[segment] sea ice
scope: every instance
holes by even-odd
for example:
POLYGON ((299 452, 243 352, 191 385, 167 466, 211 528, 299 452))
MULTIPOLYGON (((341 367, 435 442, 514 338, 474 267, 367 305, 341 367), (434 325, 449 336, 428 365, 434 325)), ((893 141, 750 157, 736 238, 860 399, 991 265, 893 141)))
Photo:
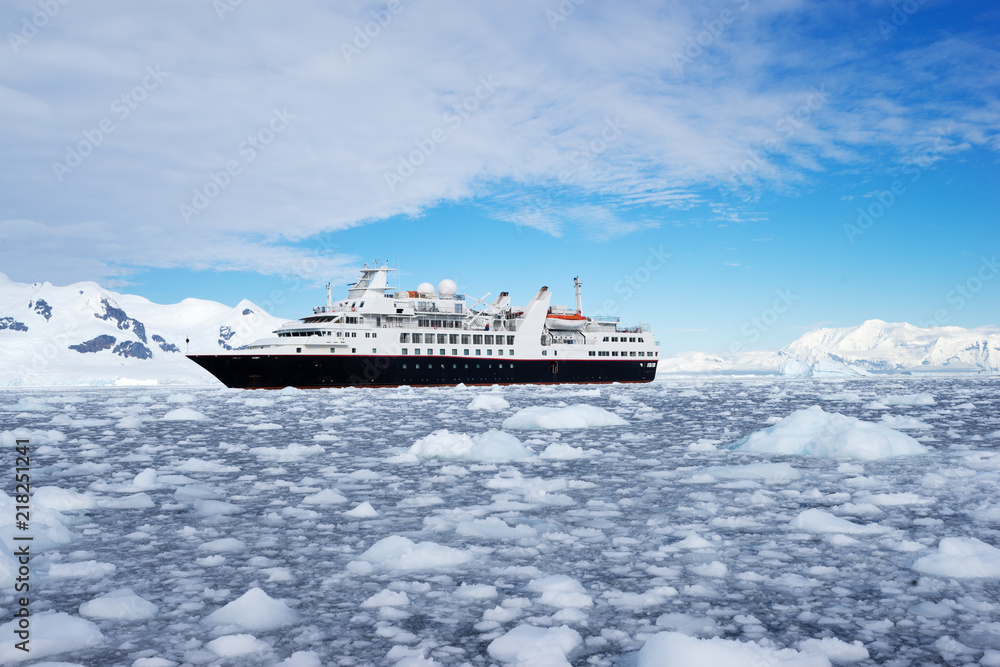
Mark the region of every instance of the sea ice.
POLYGON ((135 594, 131 588, 123 588, 111 592, 80 605, 80 615, 90 618, 129 621, 135 621, 147 619, 155 615, 158 610, 156 605, 135 594))
POLYGON ((446 567, 462 564, 471 560, 472 556, 466 551, 429 542, 415 543, 407 538, 394 535, 382 539, 374 544, 360 556, 358 561, 353 561, 348 564, 349 571, 363 574, 371 568, 402 571, 446 567))
POLYGON ((564 625, 546 628, 523 624, 517 626, 489 644, 487 651, 491 657, 503 663, 515 665, 519 667, 570 667, 567 655, 582 643, 582 638, 578 632, 564 625))
POLYGON ((524 408, 503 421, 503 428, 513 430, 528 430, 537 429, 541 430, 582 429, 595 427, 628 425, 625 420, 613 413, 595 406, 581 404, 561 408, 536 406, 524 408))
POLYGON ((743 642, 718 638, 700 639, 676 632, 662 632, 649 638, 637 656, 637 667, 709 666, 742 667, 757 667, 764 665, 771 667, 830 667, 831 663, 826 656, 802 652, 791 649, 778 649, 760 645, 753 641, 743 642))
POLYGON ((833 515, 828 512, 814 508, 805 510, 789 523, 790 527, 817 533, 865 534, 882 533, 886 530, 877 524, 860 525, 833 515))
POLYGON ((267 631, 293 624, 299 619, 299 615, 282 601, 272 598, 260 588, 253 587, 240 597, 205 617, 203 622, 218 626, 236 626, 249 631, 267 631))
POLYGON ((479 394, 467 405, 467 409, 474 410, 499 411, 509 409, 510 403, 501 396, 494 394, 479 394))
POLYGON ((913 564, 913 569, 928 574, 942 577, 961 578, 993 578, 1000 577, 1000 550, 975 538, 965 537, 949 537, 940 540, 937 553, 922 557, 913 564))
POLYGON ((527 448, 513 435, 494 429, 472 437, 462 433, 452 433, 443 428, 417 440, 410 448, 408 453, 424 458, 465 459, 482 461, 493 460, 513 460, 534 457, 534 452, 527 448))
POLYGON ((98 626, 92 622, 63 612, 39 612, 31 616, 29 653, 14 647, 19 640, 14 633, 18 623, 16 619, 0 626, 0 663, 4 665, 47 657, 84 649, 100 644, 105 639, 98 626))
POLYGON ((909 436, 881 425, 836 413, 827 413, 817 406, 795 411, 773 426, 758 431, 735 442, 729 449, 745 452, 870 460, 899 456, 923 454, 929 450, 909 436))

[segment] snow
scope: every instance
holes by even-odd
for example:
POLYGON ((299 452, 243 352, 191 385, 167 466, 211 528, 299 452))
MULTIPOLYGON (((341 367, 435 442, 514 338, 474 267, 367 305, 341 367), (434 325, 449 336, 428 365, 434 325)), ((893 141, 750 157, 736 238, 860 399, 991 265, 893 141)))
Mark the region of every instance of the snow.
MULTIPOLYGON (((1000 609, 991 588, 1000 577, 1000 450, 1000 382, 995 378, 874 378, 862 379, 690 379, 593 388, 504 386, 501 394, 511 407, 497 411, 467 409, 476 395, 500 395, 500 389, 426 388, 260 392, 206 388, 103 388, 0 391, 0 439, 6 448, 23 432, 32 437, 32 619, 63 613, 81 633, 52 635, 66 650, 26 662, 61 661, 80 665, 283 664, 289 667, 334 664, 539 664, 636 665, 647 643, 646 660, 666 659, 654 637, 671 632, 686 637, 673 645, 707 664, 727 652, 766 664, 991 664, 999 660, 1000 609), (849 459, 793 454, 762 456, 724 446, 818 404, 830 415, 890 428, 886 415, 927 449, 923 455, 849 459), (525 408, 582 400, 628 422, 611 428, 504 430, 502 421, 525 408), (476 457, 472 448, 490 432, 499 441, 516 442, 519 456, 476 457), (410 454, 415 443, 446 429, 439 455, 410 454), (176 408, 197 408, 205 420, 167 421, 161 416, 176 408), (885 397, 925 395, 935 403, 883 406, 885 397), (117 428, 126 417, 139 419, 141 429, 117 428), (279 423, 281 429, 249 430, 249 424, 279 423), (47 405, 53 410, 11 410, 14 406, 47 405), (906 429, 902 416, 928 427, 906 429)), ((15 610, 14 503, 9 485, 0 498, 0 609, 15 610)), ((815 439, 819 413, 803 434, 815 439)))
POLYGON ((744 437, 732 445, 731 449, 749 452, 774 454, 870 460, 899 456, 910 456, 927 453, 927 448, 909 436, 881 425, 836 413, 827 413, 817 406, 795 411, 773 426, 744 437))
POLYGON ((546 430, 569 429, 583 429, 608 426, 622 426, 627 425, 626 421, 608 410, 595 406, 581 404, 564 407, 543 407, 539 406, 522 408, 512 416, 503 421, 503 429, 524 430, 542 429, 546 430))

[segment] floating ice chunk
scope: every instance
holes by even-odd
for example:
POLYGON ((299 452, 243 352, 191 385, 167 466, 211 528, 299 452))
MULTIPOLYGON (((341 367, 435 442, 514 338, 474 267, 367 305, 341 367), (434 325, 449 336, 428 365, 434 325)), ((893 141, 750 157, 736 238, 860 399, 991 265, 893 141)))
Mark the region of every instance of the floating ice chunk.
POLYGON ((937 403, 930 393, 917 393, 919 394, 897 395, 890 394, 879 399, 881 403, 888 406, 897 405, 917 405, 921 406, 934 405, 937 403))
POLYGON ((339 504, 347 502, 347 498, 334 489, 324 489, 316 493, 307 496, 302 500, 302 504, 313 505, 326 505, 339 504))
POLYGON ((831 663, 826 656, 802 652, 791 649, 778 649, 761 646, 754 642, 743 642, 718 638, 700 639, 676 632, 663 632, 650 637, 638 654, 636 667, 666 667, 676 665, 716 665, 728 667, 757 667, 762 664, 771 667, 830 667, 831 663))
POLYGON ((267 423, 251 424, 246 428, 251 431, 266 430, 279 430, 285 428, 281 425, 276 423, 269 422, 265 422, 267 423))
POLYGON ((857 499, 863 502, 881 506, 922 505, 928 505, 936 502, 936 498, 931 498, 923 497, 911 492, 898 492, 900 493, 876 494, 861 496, 857 499))
POLYGON ((613 413, 595 406, 581 404, 561 408, 545 407, 539 406, 524 408, 503 421, 503 428, 514 430, 540 429, 547 430, 570 429, 581 429, 595 427, 628 425, 625 420, 613 413))
POLYGON ((90 578, 95 579, 102 578, 114 573, 117 568, 114 564, 110 563, 99 562, 95 560, 89 560, 87 561, 81 561, 65 563, 53 563, 49 566, 48 575, 52 579, 61 578, 90 578))
POLYGON ((802 640, 798 644, 798 648, 808 653, 825 655, 833 664, 849 664, 869 659, 869 653, 860 640, 850 643, 831 637, 827 638, 802 640))
POLYGON ((194 458, 190 458, 175 468, 180 472, 192 473, 196 472, 219 473, 238 472, 240 468, 236 466, 232 466, 213 461, 207 461, 194 458))
POLYGON ((246 548, 246 544, 242 541, 236 538, 223 538, 203 543, 197 547, 201 550, 207 551, 215 553, 241 551, 246 548))
POLYGON ((582 638, 578 632, 566 626, 545 628, 522 624, 491 642, 487 648, 489 656, 503 663, 516 665, 520 667, 569 667, 568 654, 582 643, 582 638))
POLYGON ((800 472, 789 464, 783 463, 758 463, 739 466, 713 466, 700 469, 705 473, 717 479, 745 479, 775 482, 785 482, 797 480, 801 478, 800 472))
POLYGON ((859 394, 851 392, 842 392, 840 393, 832 393, 819 396, 819 400, 846 402, 860 402, 861 398, 859 394))
POLYGON ((511 526, 498 517, 488 517, 486 518, 459 522, 456 527, 456 533, 461 536, 474 537, 480 537, 490 539, 521 539, 537 537, 537 530, 527 525, 521 524, 511 526))
POLYGON ((61 512, 93 509, 98 505, 94 496, 89 493, 82 493, 53 486, 43 486, 32 489, 32 502, 39 507, 44 507, 61 512))
POLYGON ((494 394, 479 394, 467 405, 467 409, 474 410, 501 411, 510 408, 510 403, 501 396, 494 394))
POLYGON ((662 607, 668 598, 676 596, 677 590, 669 586, 659 586, 645 592, 633 593, 613 590, 606 591, 603 595, 611 606, 619 608, 637 611, 651 607, 662 607))
MULTIPOLYGON (((471 560, 472 556, 466 551, 429 542, 416 543, 404 537, 393 535, 378 541, 360 556, 360 560, 372 567, 382 570, 397 570, 401 571, 447 567, 463 564, 471 560)), ((356 566, 360 561, 352 561, 348 566, 349 571, 360 571, 364 569, 356 566)))
POLYGON ((578 608, 589 607, 593 605, 593 600, 586 592, 585 588, 576 580, 566 575, 552 575, 546 577, 530 580, 526 588, 529 592, 542 593, 539 602, 550 606, 563 608, 570 607, 578 608))
POLYGON ((463 583, 452 592, 456 597, 475 600, 490 599, 497 597, 497 590, 494 585, 482 584, 469 584, 463 583))
POLYGON ((235 626, 252 631, 266 631, 293 624, 298 620, 298 614, 283 602, 272 598, 260 588, 254 587, 240 597, 205 617, 204 621, 210 625, 223 626, 235 626))
POLYGON ((322 445, 303 445, 296 443, 291 443, 286 448, 272 447, 255 447, 250 449, 249 453, 261 459, 272 460, 278 462, 298 462, 309 456, 314 456, 326 452, 322 445))
POLYGON ((204 516, 229 516, 243 513, 245 509, 238 505, 224 501, 208 499, 194 501, 193 506, 195 512, 204 516))
POLYGON ((989 578, 1000 577, 1000 550, 975 538, 957 537, 949 537, 940 540, 937 553, 920 558, 911 566, 917 571, 936 576, 959 578, 989 578))
POLYGON ((314 651, 297 651, 274 667, 322 667, 322 662, 318 654, 314 651))
POLYGON ((30 652, 21 651, 14 644, 20 640, 15 633, 18 623, 17 618, 0 626, 0 664, 6 665, 73 651, 79 651, 100 644, 104 638, 97 625, 90 621, 62 612, 42 612, 31 616, 30 639, 30 652))
POLYGON ((741 451, 772 454, 848 458, 870 460, 898 456, 923 454, 929 450, 909 436, 881 425, 864 421, 837 413, 827 413, 817 406, 795 411, 774 425, 745 437, 731 445, 730 449, 741 451))
POLYGON ((681 613, 668 613, 657 617, 656 626, 690 635, 704 637, 713 637, 721 634, 721 628, 715 620, 709 617, 702 617, 681 613))
POLYGON ((600 451, 596 449, 584 449, 581 447, 576 447, 563 443, 554 443, 547 446, 546 449, 539 454, 539 458, 550 460, 572 460, 585 458, 600 455, 600 451))
POLYGON ((881 423, 890 428, 899 429, 925 430, 934 428, 932 425, 922 421, 918 418, 905 415, 899 415, 883 414, 881 418, 881 423))
POLYGON ((692 534, 679 541, 669 546, 668 549, 672 550, 681 549, 698 549, 709 548, 713 546, 711 542, 708 541, 696 534, 692 534))
POLYGON ((196 410, 189 408, 183 407, 168 411, 162 418, 163 420, 170 421, 204 420, 207 419, 206 415, 196 410))
POLYGON ((385 589, 373 595, 361 603, 362 608, 400 607, 407 606, 411 603, 405 591, 394 591, 385 589))
POLYGON ((238 634, 234 635, 225 635, 208 642, 205 647, 220 657, 237 657, 267 651, 271 648, 268 643, 248 634, 238 634))
POLYGON ((365 501, 351 509, 343 512, 344 516, 349 516, 355 518, 373 518, 378 516, 378 511, 374 509, 370 502, 365 501))
POLYGON ((885 532, 885 529, 877 524, 859 525, 845 519, 839 518, 828 512, 814 508, 803 511, 789 523, 789 526, 810 532, 821 533, 862 534, 868 534, 885 532))
POLYGON ((726 576, 728 572, 727 566, 723 563, 719 561, 713 561, 710 563, 695 565, 690 568, 692 572, 700 576, 716 578, 721 578, 726 576))
POLYGON ((452 433, 443 428, 417 440, 410 448, 408 453, 423 458, 465 459, 476 460, 514 460, 532 457, 534 453, 526 447, 513 435, 492 429, 482 434, 473 437, 460 433, 452 433))
POLYGON ((147 509, 155 507, 155 503, 149 495, 143 492, 133 494, 119 498, 100 498, 96 501, 99 507, 107 509, 147 509))
POLYGON ((156 605, 135 594, 131 588, 122 588, 81 604, 79 610, 81 615, 90 618, 105 619, 125 621, 135 621, 147 619, 155 615, 159 611, 156 605))

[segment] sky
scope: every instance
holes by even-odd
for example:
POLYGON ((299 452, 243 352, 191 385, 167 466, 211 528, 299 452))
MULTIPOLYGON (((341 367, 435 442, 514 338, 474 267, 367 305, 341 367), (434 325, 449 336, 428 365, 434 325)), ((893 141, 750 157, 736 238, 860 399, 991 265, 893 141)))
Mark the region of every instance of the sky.
POLYGON ((234 305, 245 297, 279 316, 297 319, 324 301, 327 281, 341 297, 364 263, 389 260, 405 289, 451 277, 472 298, 509 291, 514 303, 525 303, 544 284, 554 291, 553 303, 573 304, 573 277, 583 281, 584 311, 652 326, 664 352, 777 349, 817 326, 853 326, 868 319, 972 327, 1000 324, 1000 8, 994 2, 742 0, 606 3, 589 0, 510 0, 499 4, 416 0, 270 3, 239 0, 82 3, 74 0, 8 0, 0 8, 6 43, 0 46, 0 270, 14 281, 65 284, 87 280, 166 304, 197 296, 234 305))

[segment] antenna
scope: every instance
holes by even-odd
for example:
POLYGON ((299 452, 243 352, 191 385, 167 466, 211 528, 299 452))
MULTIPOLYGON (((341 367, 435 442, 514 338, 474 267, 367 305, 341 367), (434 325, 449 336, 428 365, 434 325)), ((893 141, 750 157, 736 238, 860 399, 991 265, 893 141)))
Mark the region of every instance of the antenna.
POLYGON ((574 278, 574 283, 576 303, 576 310, 578 314, 582 314, 582 302, 581 289, 582 285, 578 276, 574 278))
POLYGON ((332 281, 327 283, 326 287, 327 289, 327 309, 326 307, 327 312, 332 312, 332 281))

